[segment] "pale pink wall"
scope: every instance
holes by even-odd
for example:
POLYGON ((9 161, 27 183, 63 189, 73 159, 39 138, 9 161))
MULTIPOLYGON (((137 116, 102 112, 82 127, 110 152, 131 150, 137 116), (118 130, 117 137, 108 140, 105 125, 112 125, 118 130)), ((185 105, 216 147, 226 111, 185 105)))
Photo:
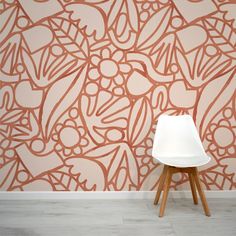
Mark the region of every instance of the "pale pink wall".
MULTIPOLYGON (((176 115, 188 113, 193 116, 205 147, 212 160, 208 165, 201 168, 201 178, 207 189, 235 189, 236 183, 235 106, 236 22, 235 18, 236 6, 235 1, 209 0, 135 0, 92 0, 79 1, 57 0, 5 0, 0 2, 0 84, 1 88, 0 99, 1 112, 0 117, 0 190, 16 191, 21 190, 150 190, 155 188, 162 166, 154 163, 151 156, 152 140, 158 116, 163 113, 176 115)), ((175 175, 172 188, 179 189, 186 188, 186 175, 175 175)))

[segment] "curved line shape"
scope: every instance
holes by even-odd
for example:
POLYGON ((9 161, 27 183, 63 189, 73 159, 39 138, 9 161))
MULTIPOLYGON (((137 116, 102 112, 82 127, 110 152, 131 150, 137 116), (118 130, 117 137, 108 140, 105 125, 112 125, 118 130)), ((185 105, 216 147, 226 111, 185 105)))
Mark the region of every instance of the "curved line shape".
POLYGON ((8 83, 13 83, 19 81, 19 74, 12 75, 8 75, 3 72, 0 70, 0 81, 8 83))
POLYGON ((120 41, 117 39, 116 38, 114 33, 113 30, 110 30, 109 33, 111 40, 117 47, 123 49, 123 50, 127 50, 133 47, 134 44, 136 40, 136 33, 132 32, 129 33, 129 38, 125 41, 120 41))
POLYGON ((132 52, 127 54, 127 60, 130 61, 134 61, 142 63, 146 66, 148 75, 150 76, 150 78, 156 82, 162 83, 171 82, 173 81, 173 75, 168 75, 168 76, 160 74, 160 73, 156 71, 152 63, 150 58, 148 56, 141 53, 136 53, 132 52))

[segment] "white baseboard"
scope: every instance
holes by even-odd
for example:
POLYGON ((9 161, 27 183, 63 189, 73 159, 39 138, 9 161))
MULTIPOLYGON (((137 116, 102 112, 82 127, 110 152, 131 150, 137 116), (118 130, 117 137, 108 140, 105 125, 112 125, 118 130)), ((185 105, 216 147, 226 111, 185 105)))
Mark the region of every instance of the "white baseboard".
MULTIPOLYGON (((0 191, 0 200, 46 200, 81 199, 152 199, 156 196, 154 191, 120 191, 118 192, 114 191, 104 192, 100 191, 92 192, 44 192, 40 191, 14 192, 0 191)), ((236 190, 226 190, 222 191, 205 191, 206 197, 209 198, 236 198, 236 190)), ((191 191, 169 191, 169 198, 192 198, 191 191)))

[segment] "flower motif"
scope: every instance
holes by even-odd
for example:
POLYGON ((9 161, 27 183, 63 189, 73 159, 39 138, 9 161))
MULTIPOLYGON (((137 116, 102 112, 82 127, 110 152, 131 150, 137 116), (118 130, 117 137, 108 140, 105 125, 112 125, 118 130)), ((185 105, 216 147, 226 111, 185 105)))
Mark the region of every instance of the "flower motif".
POLYGON ((153 0, 142 0, 138 2, 141 3, 141 11, 140 18, 142 22, 144 22, 154 13, 164 5, 167 5, 169 1, 170 0, 157 0, 159 1, 153 0))
POLYGON ((89 78, 92 80, 98 80, 99 78, 100 84, 101 86, 106 89, 110 87, 112 83, 113 79, 115 84, 119 87, 124 84, 125 80, 123 73, 125 74, 129 73, 131 69, 130 65, 126 63, 121 63, 124 58, 124 54, 121 50, 117 50, 112 53, 110 49, 106 48, 101 51, 99 56, 94 54, 91 58, 91 64, 94 66, 90 69, 89 74, 89 78))
POLYGON ((140 168, 140 172, 141 176, 146 176, 150 170, 155 164, 153 161, 152 152, 153 143, 153 139, 149 138, 147 138, 142 144, 137 147, 135 147, 134 151, 136 155, 137 159, 139 163, 140 168))
POLYGON ((13 159, 15 157, 15 153, 14 149, 11 144, 11 141, 9 139, 5 138, 0 141, 0 168, 8 161, 11 159, 13 159))
POLYGON ((230 121, 225 119, 221 119, 217 124, 215 123, 211 124, 209 128, 209 132, 207 134, 206 139, 212 143, 209 146, 209 150, 212 151, 216 151, 219 156, 230 155, 234 154, 236 150, 236 144, 235 146, 236 138, 236 134, 235 136, 236 131, 236 127, 231 125, 230 121))
POLYGON ((64 155, 64 156, 77 155, 81 154, 82 150, 82 147, 84 147, 88 145, 88 141, 85 137, 86 132, 84 128, 81 126, 77 126, 75 122, 72 120, 66 120, 63 124, 59 123, 55 128, 56 132, 53 134, 52 139, 56 142, 55 149, 60 152, 62 151, 64 155))

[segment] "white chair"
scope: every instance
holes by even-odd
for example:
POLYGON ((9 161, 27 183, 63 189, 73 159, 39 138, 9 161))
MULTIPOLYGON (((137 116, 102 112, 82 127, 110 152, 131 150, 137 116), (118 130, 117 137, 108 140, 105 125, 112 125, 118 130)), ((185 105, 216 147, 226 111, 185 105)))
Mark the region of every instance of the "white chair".
POLYGON ((172 176, 174 173, 181 172, 188 173, 194 204, 198 204, 198 199, 196 191, 196 186, 206 215, 210 217, 210 212, 208 206, 200 181, 197 168, 209 162, 210 158, 205 152, 197 130, 191 115, 170 116, 166 115, 161 115, 158 120, 154 141, 152 153, 152 156, 160 162, 164 164, 163 172, 160 178, 156 196, 154 201, 154 205, 157 205, 162 191, 163 189, 163 195, 159 215, 161 218, 164 214, 166 204, 172 176))

